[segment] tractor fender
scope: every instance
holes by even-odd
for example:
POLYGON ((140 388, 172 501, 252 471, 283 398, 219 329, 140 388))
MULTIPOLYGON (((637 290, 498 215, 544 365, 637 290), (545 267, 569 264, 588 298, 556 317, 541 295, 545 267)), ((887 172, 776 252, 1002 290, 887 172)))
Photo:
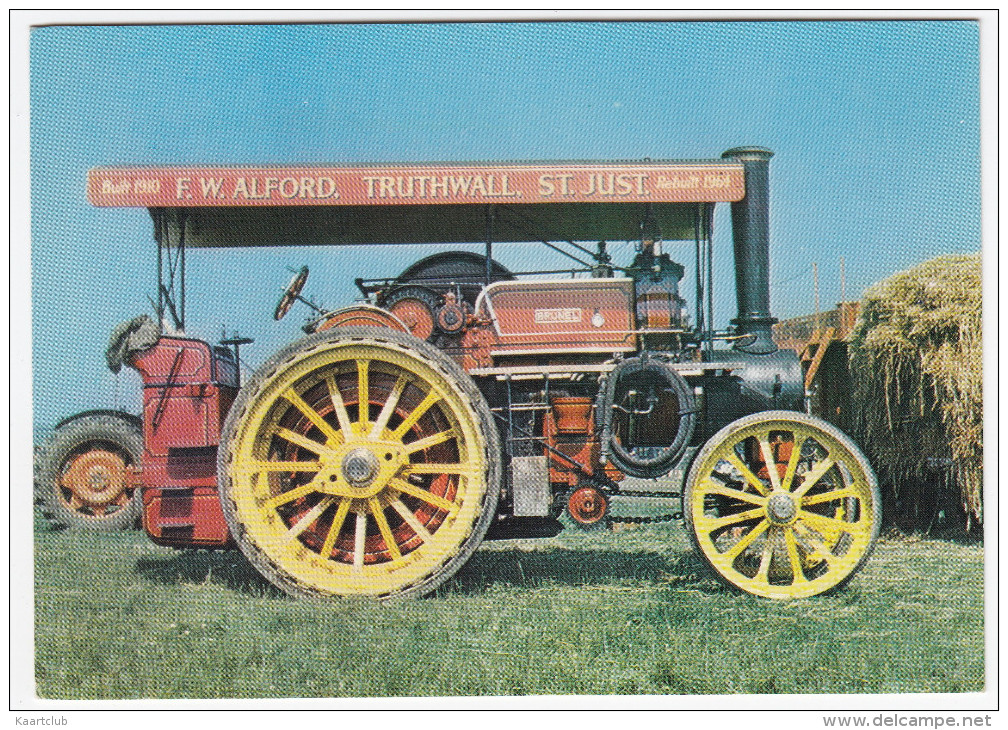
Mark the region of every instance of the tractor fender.
POLYGON ((118 417, 126 421, 134 424, 138 427, 142 428, 142 421, 140 417, 136 415, 122 411, 111 409, 93 409, 74 414, 63 419, 54 426, 54 430, 58 429, 75 420, 91 416, 107 416, 118 417))

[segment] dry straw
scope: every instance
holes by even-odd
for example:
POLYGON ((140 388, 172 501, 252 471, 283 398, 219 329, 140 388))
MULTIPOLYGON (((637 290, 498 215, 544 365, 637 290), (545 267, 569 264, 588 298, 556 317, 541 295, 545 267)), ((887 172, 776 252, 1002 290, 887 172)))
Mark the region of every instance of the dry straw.
POLYGON ((876 284, 865 293, 849 347, 858 435, 893 504, 910 522, 919 525, 958 502, 965 512, 967 530, 974 521, 982 523, 982 298, 980 254, 937 257, 876 284))

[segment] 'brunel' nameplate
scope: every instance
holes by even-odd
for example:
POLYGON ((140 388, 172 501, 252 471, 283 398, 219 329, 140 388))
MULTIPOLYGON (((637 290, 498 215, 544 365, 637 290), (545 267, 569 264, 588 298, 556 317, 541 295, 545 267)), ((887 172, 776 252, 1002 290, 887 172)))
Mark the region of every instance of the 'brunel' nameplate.
POLYGON ((582 308, 553 308, 551 309, 535 309, 534 314, 534 323, 541 324, 578 323, 582 321, 582 308))

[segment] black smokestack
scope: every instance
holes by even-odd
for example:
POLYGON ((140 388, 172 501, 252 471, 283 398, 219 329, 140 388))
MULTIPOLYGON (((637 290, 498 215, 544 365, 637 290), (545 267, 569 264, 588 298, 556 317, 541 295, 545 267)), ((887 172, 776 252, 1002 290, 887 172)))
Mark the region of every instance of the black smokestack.
POLYGON ((736 341, 735 349, 754 354, 766 354, 778 350, 772 339, 771 327, 777 320, 770 315, 769 305, 769 161, 774 152, 758 147, 737 147, 724 152, 721 157, 738 161, 744 166, 745 184, 745 197, 740 201, 732 203, 732 213, 738 316, 733 321, 739 334, 753 335, 736 341))

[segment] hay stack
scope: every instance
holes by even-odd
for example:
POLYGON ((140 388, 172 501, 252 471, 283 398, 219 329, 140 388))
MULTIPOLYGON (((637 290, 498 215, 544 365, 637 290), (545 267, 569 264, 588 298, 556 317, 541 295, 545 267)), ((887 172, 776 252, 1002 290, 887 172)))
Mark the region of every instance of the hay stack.
POLYGON ((848 343, 858 436, 877 473, 890 501, 901 514, 892 515, 918 527, 926 527, 939 512, 957 504, 962 505, 968 530, 974 520, 982 524, 982 367, 981 256, 977 254, 965 256, 942 256, 895 275, 871 287, 864 295, 858 321, 848 343))

